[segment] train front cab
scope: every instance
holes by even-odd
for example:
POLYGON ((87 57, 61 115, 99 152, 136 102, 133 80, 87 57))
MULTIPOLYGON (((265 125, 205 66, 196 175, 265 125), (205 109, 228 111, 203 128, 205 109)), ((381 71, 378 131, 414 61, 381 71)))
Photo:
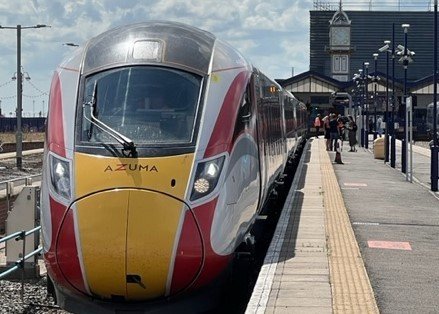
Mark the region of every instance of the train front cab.
POLYGON ((201 88, 201 77, 173 69, 135 66, 109 70, 87 77, 81 84, 83 92, 81 104, 77 109, 75 151, 71 160, 63 155, 60 149, 47 153, 47 161, 50 171, 51 212, 63 212, 60 217, 53 216, 52 226, 55 230, 52 249, 48 256, 58 281, 88 295, 110 300, 137 300, 152 299, 169 294, 171 257, 175 254, 177 233, 184 219, 191 227, 191 244, 180 258, 190 260, 176 290, 183 290, 194 280, 202 265, 203 252, 201 235, 193 215, 183 215, 191 210, 184 201, 189 178, 192 173, 197 114, 201 88), (169 103, 141 97, 145 95, 157 95, 158 86, 165 89, 159 97, 167 96, 171 93, 186 93, 172 96, 180 101, 174 107, 169 103), (118 142, 127 138, 138 148, 124 148, 118 142), (174 84, 182 89, 170 88, 165 84, 174 84), (78 255, 77 262, 71 259, 78 255))

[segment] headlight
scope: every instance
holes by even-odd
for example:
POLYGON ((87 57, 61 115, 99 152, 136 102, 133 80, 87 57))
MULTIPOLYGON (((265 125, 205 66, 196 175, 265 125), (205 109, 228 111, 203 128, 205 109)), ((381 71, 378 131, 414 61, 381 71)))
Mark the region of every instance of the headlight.
POLYGON ((199 163, 197 167, 192 191, 190 200, 193 201, 205 196, 212 192, 215 188, 218 182, 224 162, 226 156, 221 156, 221 157, 211 160, 199 163))
POLYGON ((50 172, 51 182, 53 189, 57 194, 66 199, 70 199, 71 194, 70 183, 70 166, 69 162, 58 158, 53 155, 49 155, 50 163, 50 172))

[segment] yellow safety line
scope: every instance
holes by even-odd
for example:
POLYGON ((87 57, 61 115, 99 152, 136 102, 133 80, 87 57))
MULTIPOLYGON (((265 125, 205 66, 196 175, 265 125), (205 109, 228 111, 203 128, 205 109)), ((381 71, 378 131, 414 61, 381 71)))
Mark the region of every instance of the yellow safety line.
POLYGON ((374 295, 352 227, 346 209, 335 173, 323 140, 319 140, 320 161, 324 196, 325 219, 327 239, 329 264, 330 268, 330 280, 332 292, 333 308, 333 313, 379 313, 374 295))

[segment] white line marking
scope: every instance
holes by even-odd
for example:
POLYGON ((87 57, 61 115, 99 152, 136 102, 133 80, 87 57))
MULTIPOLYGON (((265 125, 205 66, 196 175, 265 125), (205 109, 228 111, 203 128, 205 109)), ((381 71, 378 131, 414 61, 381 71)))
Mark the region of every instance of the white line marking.
POLYGON ((295 176, 280 217, 279 218, 277 226, 262 266, 250 300, 247 306, 245 314, 252 314, 265 313, 278 262, 280 257, 281 250, 289 220, 293 206, 287 201, 293 199, 296 193, 301 175, 305 157, 309 144, 309 140, 305 146, 295 176))

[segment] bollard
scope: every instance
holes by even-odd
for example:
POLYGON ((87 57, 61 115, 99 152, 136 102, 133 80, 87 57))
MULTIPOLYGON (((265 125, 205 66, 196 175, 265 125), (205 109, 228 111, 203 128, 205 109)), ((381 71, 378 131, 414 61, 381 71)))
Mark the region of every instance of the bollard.
POLYGON ((343 143, 341 139, 338 139, 336 142, 336 151, 335 158, 334 162, 338 164, 343 164, 341 157, 342 147, 342 143, 343 143))

